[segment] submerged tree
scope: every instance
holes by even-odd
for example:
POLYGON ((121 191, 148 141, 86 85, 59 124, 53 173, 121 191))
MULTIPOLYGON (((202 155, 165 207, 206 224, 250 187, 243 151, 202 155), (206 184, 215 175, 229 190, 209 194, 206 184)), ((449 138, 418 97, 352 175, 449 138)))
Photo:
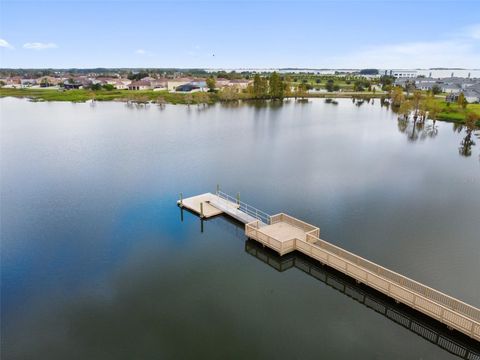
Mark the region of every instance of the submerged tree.
POLYGON ((476 129, 476 123, 480 120, 480 116, 473 112, 469 112, 466 116, 465 128, 466 130, 466 136, 462 140, 460 144, 459 151, 459 155, 467 157, 472 155, 471 147, 476 144, 475 143, 472 138, 473 131, 476 129))
POLYGON ((392 102, 392 106, 395 107, 400 107, 401 104, 405 101, 405 97, 402 88, 397 86, 397 87, 392 88, 391 92, 390 93, 390 97, 392 102))

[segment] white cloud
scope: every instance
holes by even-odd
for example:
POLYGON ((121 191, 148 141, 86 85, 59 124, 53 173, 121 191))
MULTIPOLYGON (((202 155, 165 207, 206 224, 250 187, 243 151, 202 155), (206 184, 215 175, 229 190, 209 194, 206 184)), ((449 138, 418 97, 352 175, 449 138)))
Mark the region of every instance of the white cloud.
POLYGON ((28 49, 38 50, 42 50, 55 48, 59 47, 54 43, 49 43, 33 42, 25 43, 23 46, 23 48, 28 49))
POLYGON ((0 47, 5 48, 13 49, 13 46, 5 40, 4 39, 0 39, 0 47))
POLYGON ((467 36, 468 36, 474 39, 480 40, 480 24, 475 24, 477 25, 473 25, 467 28, 467 36))
POLYGON ((138 49, 134 51, 136 52, 134 53, 141 55, 145 55, 147 52, 143 49, 138 49))
POLYGON ((378 68, 418 68, 441 67, 455 67, 478 68, 480 61, 480 24, 468 27, 461 33, 452 33, 442 39, 435 41, 418 41, 371 46, 364 49, 341 56, 337 56, 327 59, 328 63, 332 64, 336 67, 351 68, 380 67, 378 68))

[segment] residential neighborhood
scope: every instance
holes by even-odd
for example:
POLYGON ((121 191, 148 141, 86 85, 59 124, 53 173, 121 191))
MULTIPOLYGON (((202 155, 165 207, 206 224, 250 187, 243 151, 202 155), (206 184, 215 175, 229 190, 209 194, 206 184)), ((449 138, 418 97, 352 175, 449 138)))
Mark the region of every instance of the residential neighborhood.
POLYGON ((445 78, 419 77, 421 76, 413 78, 401 77, 396 78, 395 83, 396 86, 400 86, 404 88, 411 87, 421 90, 427 91, 431 91, 435 93, 446 93, 446 101, 455 101, 456 97, 461 93, 463 93, 467 102, 470 103, 476 103, 480 102, 480 79, 476 78, 449 77, 445 78))
MULTIPOLYGON (((31 77, 13 76, 0 78, 0 86, 6 88, 62 88, 66 90, 77 89, 97 88, 102 87, 109 89, 137 91, 142 90, 166 90, 172 92, 185 92, 208 91, 208 87, 206 82, 206 78, 186 76, 156 77, 149 75, 136 80, 123 77, 119 74, 116 76, 106 76, 102 74, 73 75, 66 73, 61 73, 56 76, 42 76, 35 78, 31 77)), ((235 79, 217 78, 215 82, 216 88, 235 88, 239 90, 245 89, 253 80, 243 79, 235 79)))

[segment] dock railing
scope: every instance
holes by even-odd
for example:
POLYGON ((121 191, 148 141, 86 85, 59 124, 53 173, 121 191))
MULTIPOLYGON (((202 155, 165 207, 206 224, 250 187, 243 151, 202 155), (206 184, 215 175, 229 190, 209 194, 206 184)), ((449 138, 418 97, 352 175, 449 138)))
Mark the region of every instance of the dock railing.
POLYGON ((245 230, 247 237, 254 239, 258 241, 267 245, 281 254, 283 253, 282 248, 282 242, 270 236, 261 230, 260 225, 260 221, 259 220, 252 222, 245 225, 245 230))
POLYGON ((268 214, 250 205, 219 190, 217 190, 216 195, 219 201, 223 201, 227 203, 233 203, 237 204, 237 208, 241 211, 252 217, 257 219, 263 223, 268 225, 271 224, 271 216, 268 214))
POLYGON ((472 306, 390 270, 376 264, 325 241, 311 234, 307 234, 305 241, 296 238, 296 249, 350 276, 359 281, 384 293, 393 298, 410 306, 415 309, 427 314, 452 327, 480 341, 480 310, 472 306))
POLYGON ((271 216, 271 224, 276 224, 274 223, 282 222, 287 223, 300 229, 308 233, 312 232, 312 234, 315 234, 318 238, 320 235, 320 230, 319 228, 298 219, 284 213, 281 213, 271 216))

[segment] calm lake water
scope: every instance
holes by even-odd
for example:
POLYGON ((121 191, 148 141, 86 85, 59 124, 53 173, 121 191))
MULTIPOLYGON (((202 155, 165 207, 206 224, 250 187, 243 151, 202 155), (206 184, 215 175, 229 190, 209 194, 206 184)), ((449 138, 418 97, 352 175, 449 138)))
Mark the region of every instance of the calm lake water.
MULTIPOLYGON (((477 145, 459 150, 466 131, 447 123, 428 123, 421 129, 397 121, 397 116, 377 102, 357 106, 347 98, 334 105, 319 99, 304 104, 287 101, 284 105, 198 106, 129 107, 121 103, 75 104, 69 103, 35 103, 19 99, 1 98, 1 336, 2 359, 146 359, 227 358, 448 359, 457 357, 380 313, 377 303, 385 302, 396 312, 420 322, 428 321, 373 293, 363 303, 341 292, 348 280, 320 266, 318 278, 307 274, 305 268, 319 266, 295 255, 281 259, 246 240, 242 226, 220 216, 205 222, 175 206, 180 192, 187 196, 215 190, 217 182, 228 192, 269 213, 285 212, 319 226, 324 239, 478 307, 480 303, 480 138, 471 135, 477 145)), ((358 293, 366 290, 351 284, 358 293)))

